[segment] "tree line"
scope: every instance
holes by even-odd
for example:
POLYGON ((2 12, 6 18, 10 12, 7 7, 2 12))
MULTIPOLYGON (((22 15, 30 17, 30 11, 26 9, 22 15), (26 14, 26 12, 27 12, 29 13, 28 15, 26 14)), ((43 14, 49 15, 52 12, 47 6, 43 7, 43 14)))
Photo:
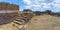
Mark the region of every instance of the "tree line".
POLYGON ((23 11, 27 12, 28 11, 32 11, 35 15, 39 16, 38 15, 48 14, 47 15, 57 16, 60 16, 60 12, 52 12, 51 10, 39 11, 33 11, 30 9, 25 9, 23 11))

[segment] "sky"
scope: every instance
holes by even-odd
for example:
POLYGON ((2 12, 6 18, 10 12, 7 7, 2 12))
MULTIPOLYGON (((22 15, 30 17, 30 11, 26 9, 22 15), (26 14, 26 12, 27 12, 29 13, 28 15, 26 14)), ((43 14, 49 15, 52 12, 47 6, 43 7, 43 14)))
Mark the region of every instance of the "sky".
POLYGON ((7 2, 19 5, 19 10, 22 11, 24 9, 30 9, 34 11, 43 11, 48 10, 48 9, 56 12, 60 12, 60 0, 0 0, 0 2, 7 2))

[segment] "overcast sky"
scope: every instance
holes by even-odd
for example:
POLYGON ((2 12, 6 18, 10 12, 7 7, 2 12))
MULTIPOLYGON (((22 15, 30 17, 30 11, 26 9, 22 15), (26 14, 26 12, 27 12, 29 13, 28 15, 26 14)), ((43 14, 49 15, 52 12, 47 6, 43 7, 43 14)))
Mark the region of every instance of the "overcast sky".
POLYGON ((0 0, 0 1, 13 3, 16 4, 20 5, 19 6, 19 8, 21 11, 26 8, 27 9, 32 9, 34 11, 38 11, 36 10, 41 11, 43 11, 48 9, 53 11, 58 12, 59 11, 60 13, 60 0, 0 0))

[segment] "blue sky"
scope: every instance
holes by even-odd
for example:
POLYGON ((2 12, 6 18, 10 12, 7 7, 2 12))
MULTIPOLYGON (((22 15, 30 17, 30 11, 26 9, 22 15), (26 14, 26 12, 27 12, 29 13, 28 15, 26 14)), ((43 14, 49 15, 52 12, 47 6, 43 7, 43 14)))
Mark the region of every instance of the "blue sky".
POLYGON ((0 2, 6 2, 10 3, 19 5, 19 0, 0 0, 0 2))
POLYGON ((19 10, 23 11, 21 10, 25 9, 30 9, 34 11, 44 11, 48 9, 56 12, 60 12, 60 0, 0 0, 0 2, 7 2, 19 5, 19 10))

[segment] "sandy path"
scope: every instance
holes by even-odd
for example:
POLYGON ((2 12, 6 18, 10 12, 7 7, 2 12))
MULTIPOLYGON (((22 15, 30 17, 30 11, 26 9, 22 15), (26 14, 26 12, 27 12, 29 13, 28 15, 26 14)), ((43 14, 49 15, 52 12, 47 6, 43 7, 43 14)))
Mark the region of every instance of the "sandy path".
POLYGON ((29 23, 27 30, 60 30, 60 25, 59 22, 60 24, 59 20, 60 22, 60 17, 53 17, 48 15, 45 15, 41 16, 37 16, 33 17, 29 23))

